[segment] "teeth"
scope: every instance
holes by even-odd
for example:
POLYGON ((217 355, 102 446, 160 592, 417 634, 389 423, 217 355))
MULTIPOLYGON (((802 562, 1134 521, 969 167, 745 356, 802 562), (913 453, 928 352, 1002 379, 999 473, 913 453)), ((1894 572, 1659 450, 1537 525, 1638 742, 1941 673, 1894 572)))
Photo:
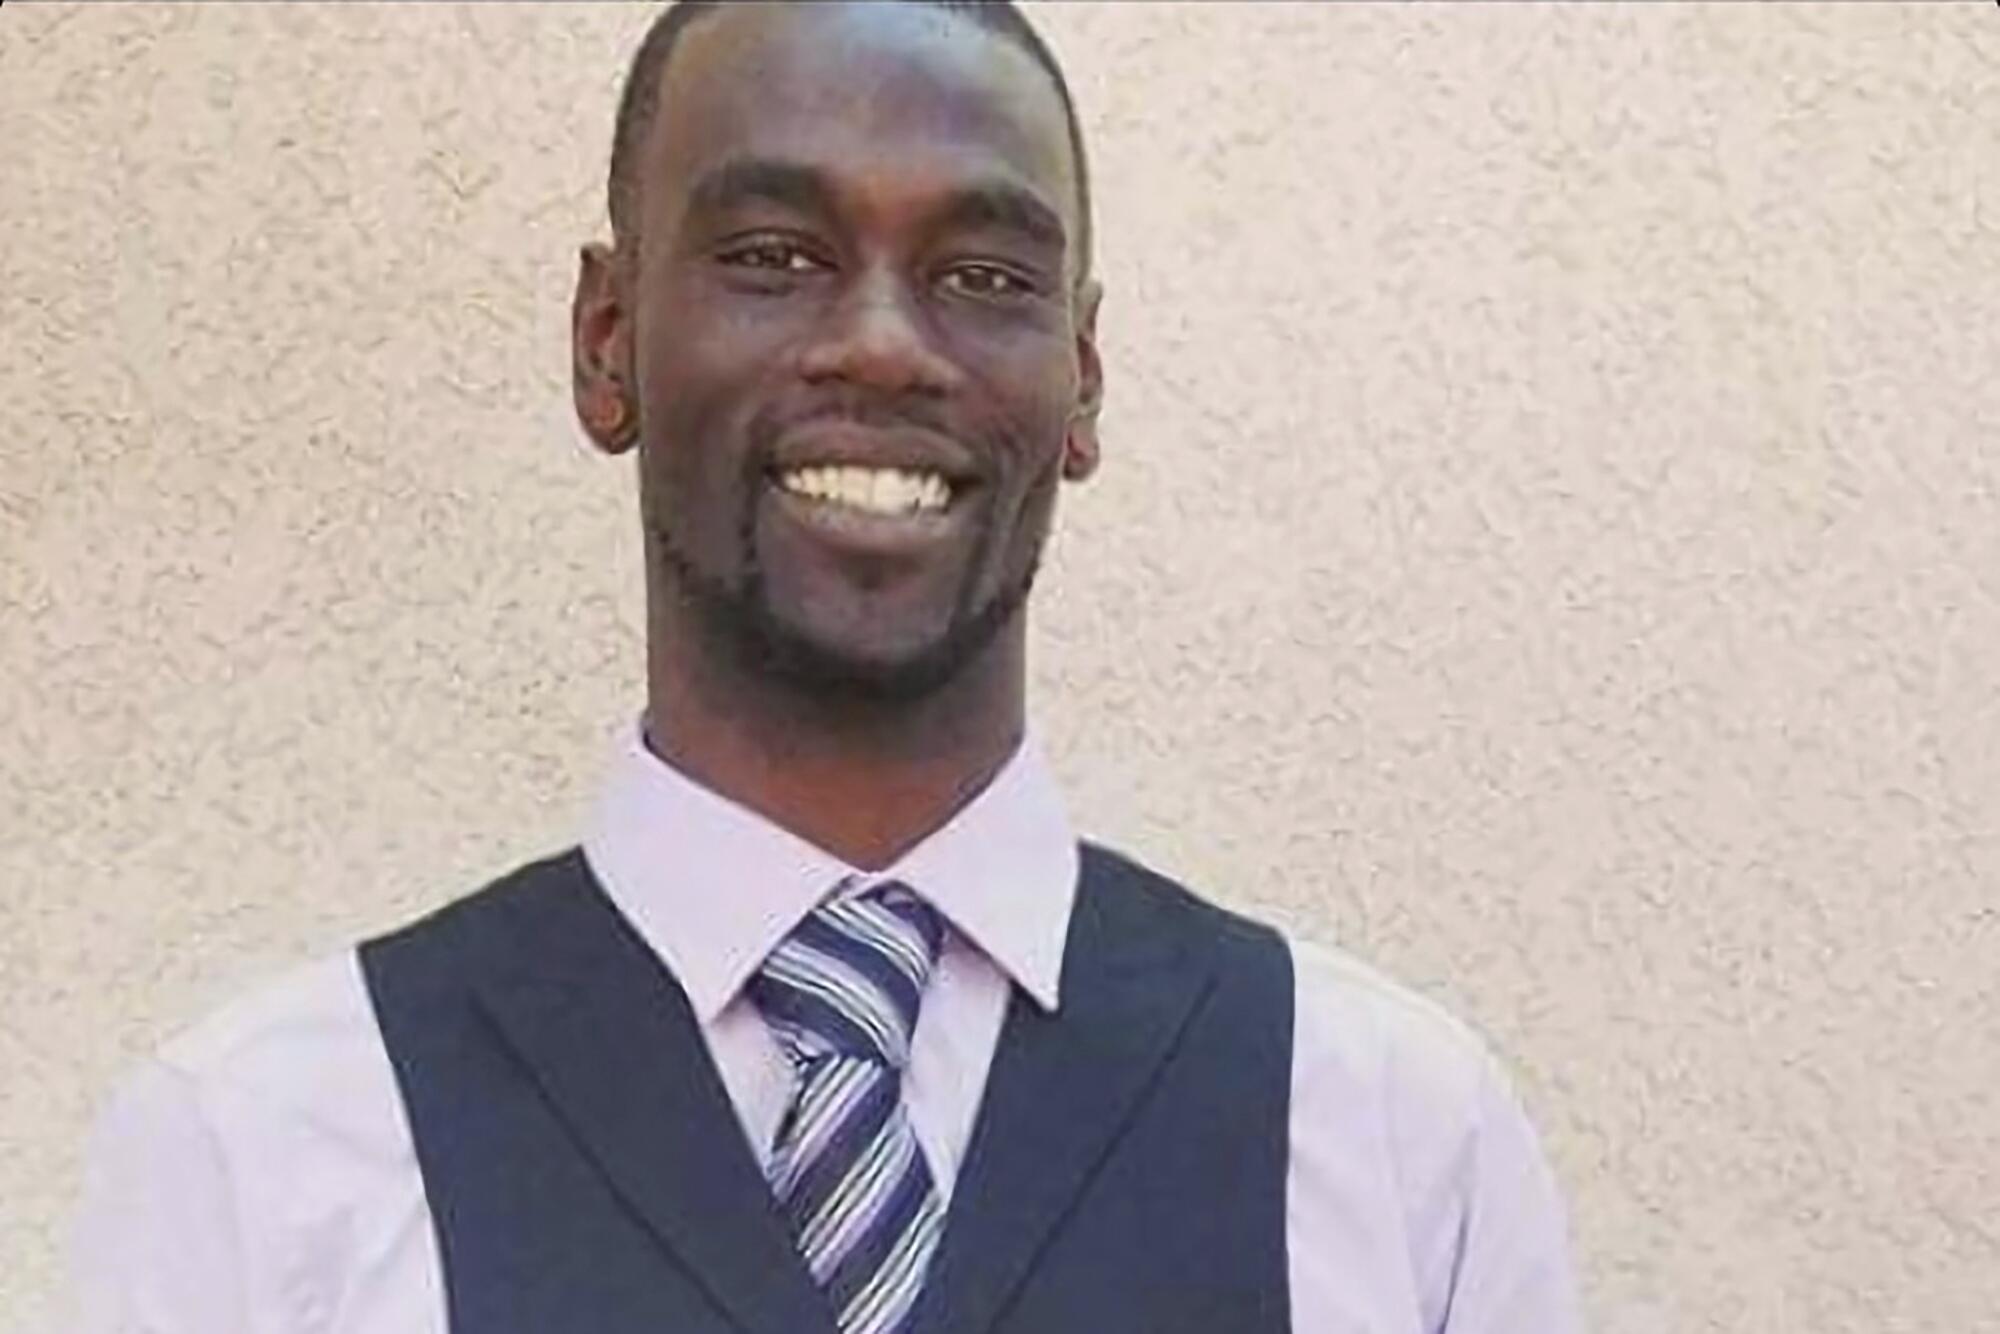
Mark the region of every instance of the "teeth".
POLYGON ((779 474, 780 486, 792 493, 877 514, 895 515, 943 510, 951 499, 951 487, 941 474, 926 471, 829 465, 796 468, 779 474))

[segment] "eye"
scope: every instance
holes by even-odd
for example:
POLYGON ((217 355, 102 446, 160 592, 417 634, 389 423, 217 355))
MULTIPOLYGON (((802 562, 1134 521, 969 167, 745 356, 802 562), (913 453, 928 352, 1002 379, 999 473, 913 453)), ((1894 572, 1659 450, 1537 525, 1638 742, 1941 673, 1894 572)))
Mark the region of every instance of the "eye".
POLYGON ((727 266, 755 270, 766 273, 795 275, 816 272, 827 267, 822 261, 798 244, 780 239, 763 238, 725 250, 716 257, 727 266))
POLYGON ((946 289, 958 295, 986 301, 1015 299, 1033 294, 1036 289, 1032 282, 1011 270, 993 264, 969 263, 955 266, 946 271, 941 280, 946 289))

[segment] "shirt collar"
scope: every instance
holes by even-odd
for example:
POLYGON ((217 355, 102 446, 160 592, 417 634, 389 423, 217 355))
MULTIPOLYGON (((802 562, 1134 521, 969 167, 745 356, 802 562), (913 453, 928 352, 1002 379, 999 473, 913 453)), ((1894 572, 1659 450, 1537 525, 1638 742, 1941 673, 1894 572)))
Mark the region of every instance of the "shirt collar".
POLYGON ((583 852, 612 901, 681 982, 700 1021, 707 1025, 733 999, 766 956, 831 890, 852 879, 905 882, 936 907, 956 931, 984 953, 1047 1011, 1057 1008, 1062 957, 1078 875, 1078 850, 1052 775, 1030 736, 979 794, 887 869, 869 874, 696 782, 653 754, 636 725, 622 735, 583 852))

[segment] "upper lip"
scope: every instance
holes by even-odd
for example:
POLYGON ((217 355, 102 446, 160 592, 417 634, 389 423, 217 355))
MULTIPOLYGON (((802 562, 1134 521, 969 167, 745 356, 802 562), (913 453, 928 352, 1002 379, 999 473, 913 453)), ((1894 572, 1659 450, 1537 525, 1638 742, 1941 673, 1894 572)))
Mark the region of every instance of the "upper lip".
POLYGON ((786 434, 772 450, 770 467, 773 474, 811 467, 856 467, 938 473, 956 488, 978 481, 979 469, 969 452, 949 439, 922 429, 886 429, 836 425, 803 428, 786 434))

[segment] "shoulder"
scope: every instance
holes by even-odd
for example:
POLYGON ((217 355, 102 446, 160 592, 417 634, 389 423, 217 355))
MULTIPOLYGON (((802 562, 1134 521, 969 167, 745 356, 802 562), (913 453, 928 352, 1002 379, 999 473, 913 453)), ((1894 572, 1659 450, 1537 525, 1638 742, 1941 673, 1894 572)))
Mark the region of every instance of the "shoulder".
POLYGON ((379 940, 314 960, 254 986, 164 1042, 122 1080, 96 1120, 74 1234, 85 1329, 131 1328, 130 1312, 172 1313, 161 1328, 217 1330, 293 1327, 306 1311, 344 1309, 361 1284, 378 1298, 429 1311, 438 1306, 426 1202, 401 1094, 362 959, 370 949, 402 950, 400 976, 421 979, 420 1003, 434 1002, 467 979, 462 962, 494 942, 533 934, 554 901, 579 898, 580 860, 572 855, 525 867, 379 940))
POLYGON ((254 987, 166 1041, 123 1085, 108 1116, 145 1135, 148 1122, 200 1134, 212 1153, 238 1171, 277 1171, 301 1154, 333 1154, 377 1160, 403 1157, 400 1100, 354 951, 345 950, 298 967, 254 987))
POLYGON ((314 1179, 358 1185, 397 1181, 413 1164, 413 1150, 365 959, 376 949, 404 953, 400 976, 419 978, 427 1000, 465 981, 461 958, 477 958, 495 938, 534 933, 537 907, 581 876, 581 858, 572 853, 529 864, 382 937, 292 968, 255 985, 168 1039, 121 1082, 100 1121, 99 1142, 171 1153, 197 1145, 218 1170, 250 1180, 314 1179))
POLYGON ((434 966, 429 979, 441 987, 460 982, 455 961, 489 951, 495 938, 532 937, 551 894, 572 890, 583 875, 581 855, 571 852, 528 864, 380 937, 292 969, 256 985, 163 1043, 144 1082, 179 1084, 218 1106, 253 1101, 269 1113, 291 1106, 324 1112, 376 1097, 392 1079, 364 960, 372 950, 410 950, 434 966))
POLYGON ((1120 851, 1093 843, 1083 844, 1084 870, 1100 883, 1120 886, 1120 903, 1100 910, 1177 918, 1192 932, 1259 952, 1268 964, 1290 973, 1298 1043, 1302 1044, 1301 1058, 1334 1060, 1356 1079, 1395 1073, 1410 1076, 1444 1098, 1467 1090, 1490 1066, 1488 1050, 1471 1029, 1440 1005, 1337 947, 1308 941, 1254 917, 1230 909, 1120 851))
POLYGON ((1187 930, 1215 941, 1272 985, 1287 988, 1292 1018, 1292 1094, 1296 1124, 1305 1129, 1313 1146, 1330 1138, 1349 1146, 1366 1143, 1414 1183, 1451 1173, 1496 1099, 1505 1102, 1505 1081, 1491 1052, 1473 1029, 1438 1003, 1338 947, 1314 942, 1221 906, 1199 893, 1119 852, 1089 843, 1084 845, 1085 872, 1121 891, 1104 897, 1118 902, 1099 911, 1174 917, 1187 930))
POLYGON ((1351 1094, 1390 1104, 1401 1114, 1418 1113, 1431 1122, 1461 1121, 1474 1115, 1485 1085, 1498 1076, 1495 1060, 1487 1044, 1462 1020, 1440 1004, 1336 946, 1288 936, 1295 977, 1295 1085, 1330 1081, 1351 1094))
POLYGON ((364 1040, 372 1026, 353 950, 344 950, 292 968, 254 985, 166 1040, 157 1051, 157 1064, 166 1071, 192 1083, 264 1082, 259 1078, 276 1073, 274 1066, 316 1065, 364 1040))
POLYGON ((137 1328, 134 1312, 146 1311, 146 1328, 230 1330, 288 1326, 299 1311, 337 1302, 349 1276, 362 1272, 380 1238, 397 1238, 390 1261, 396 1275, 422 1272, 413 1262, 428 1235, 415 1226, 425 1207, 397 1091, 352 951, 311 962, 252 989, 174 1037, 126 1075, 100 1114, 88 1148, 72 1264, 84 1330, 137 1328))

